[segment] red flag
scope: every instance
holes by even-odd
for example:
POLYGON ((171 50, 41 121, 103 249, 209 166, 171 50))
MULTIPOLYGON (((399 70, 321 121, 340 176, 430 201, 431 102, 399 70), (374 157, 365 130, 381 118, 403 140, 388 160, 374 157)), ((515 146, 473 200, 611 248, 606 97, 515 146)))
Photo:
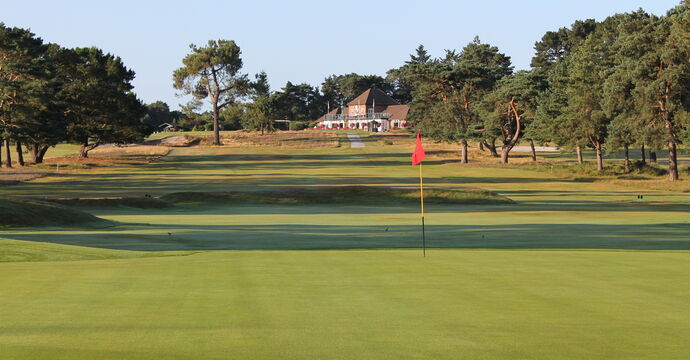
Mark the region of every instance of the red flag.
POLYGON ((418 164, 422 162, 426 156, 426 155, 422 146, 420 131, 419 133, 418 131, 416 139, 415 149, 412 155, 412 164, 413 166, 418 164))

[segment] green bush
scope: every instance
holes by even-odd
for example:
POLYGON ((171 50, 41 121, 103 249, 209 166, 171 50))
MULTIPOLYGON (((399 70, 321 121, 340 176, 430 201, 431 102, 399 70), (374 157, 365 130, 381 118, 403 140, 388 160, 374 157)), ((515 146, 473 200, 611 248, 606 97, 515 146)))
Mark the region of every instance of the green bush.
POLYGON ((289 129, 294 131, 303 130, 310 127, 310 123, 306 121, 293 121, 295 122, 291 122, 289 126, 289 129))

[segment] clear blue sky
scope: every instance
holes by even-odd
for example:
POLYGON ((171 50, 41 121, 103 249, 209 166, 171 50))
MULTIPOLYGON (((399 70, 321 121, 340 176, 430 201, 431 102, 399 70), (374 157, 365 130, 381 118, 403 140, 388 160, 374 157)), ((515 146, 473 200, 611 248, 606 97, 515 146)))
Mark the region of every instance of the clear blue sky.
POLYGON ((601 20, 612 14, 642 8, 659 16, 678 4, 680 0, 590 0, 568 1, 551 0, 525 1, 484 0, 466 1, 385 1, 261 1, 257 0, 231 1, 92 1, 63 0, 59 1, 4 1, 0 11, 0 21, 7 25, 28 28, 45 40, 69 47, 96 46, 121 57, 127 66, 136 72, 136 92, 147 104, 156 100, 167 101, 174 109, 186 100, 176 97, 171 85, 171 72, 180 65, 190 43, 202 44, 211 39, 233 39, 242 48, 245 72, 253 74, 262 70, 267 72, 273 90, 277 90, 288 81, 318 85, 330 74, 358 73, 384 75, 388 69, 400 66, 420 43, 424 44, 433 56, 441 56, 444 49, 460 49, 477 34, 483 42, 498 46, 500 50, 510 56, 517 69, 528 69, 534 43, 547 31, 570 25, 574 20, 590 18, 601 20))

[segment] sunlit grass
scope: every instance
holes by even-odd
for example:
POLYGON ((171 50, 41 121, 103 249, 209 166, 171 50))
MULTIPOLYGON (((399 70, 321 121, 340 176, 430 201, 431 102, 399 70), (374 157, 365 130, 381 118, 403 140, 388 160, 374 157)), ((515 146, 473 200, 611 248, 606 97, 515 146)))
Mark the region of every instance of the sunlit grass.
MULTIPOLYGON (((459 201, 429 201, 425 207, 427 258, 422 258, 420 209, 418 202, 419 168, 409 165, 414 139, 410 134, 361 135, 366 148, 289 146, 279 144, 175 147, 164 157, 156 148, 137 147, 96 151, 92 160, 72 163, 55 172, 50 161, 44 178, 0 187, 0 195, 24 198, 50 198, 107 220, 107 226, 40 226, 0 229, 0 359, 402 359, 575 359, 682 359, 690 357, 687 323, 690 269, 690 204, 685 181, 671 184, 662 177, 639 180, 564 171, 563 164, 574 162, 572 153, 543 153, 535 165, 526 154, 517 154, 507 166, 473 148, 469 165, 458 164, 458 146, 425 142, 429 156, 422 167, 427 196, 445 198, 467 194, 468 188, 512 202, 500 204, 470 204, 459 201), (163 202, 182 192, 215 201, 192 204, 163 202), (354 200, 328 190, 354 188, 364 189, 354 200), (225 194, 239 194, 240 201, 221 199, 225 194)), ((342 143, 347 132, 334 133, 342 143)))
POLYGON ((479 251, 433 250, 423 259, 420 251, 340 251, 208 252, 187 256, 56 262, 0 263, 0 287, 5 295, 0 298, 0 359, 143 359, 166 358, 191 359, 430 359, 508 359, 607 358, 683 359, 689 355, 687 320, 690 265, 687 252, 517 251, 479 251))

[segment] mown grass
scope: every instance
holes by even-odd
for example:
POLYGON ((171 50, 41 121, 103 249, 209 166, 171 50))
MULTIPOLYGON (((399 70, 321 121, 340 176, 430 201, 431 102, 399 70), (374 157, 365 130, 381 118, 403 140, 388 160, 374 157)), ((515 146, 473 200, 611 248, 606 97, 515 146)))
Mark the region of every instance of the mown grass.
MULTIPOLYGON (((194 205, 229 204, 233 203, 246 204, 258 203, 265 204, 354 204, 362 205, 369 204, 386 205, 420 203, 420 191, 415 189, 374 187, 362 186, 335 186, 322 188, 287 188, 267 191, 229 192, 181 192, 164 195, 161 199, 168 202, 177 204, 194 205)), ((427 190, 424 194, 425 202, 432 204, 507 204, 514 203, 512 200, 489 191, 477 189, 458 190, 433 188, 427 190)))
MULTIPOLYGON (((516 157, 513 165, 495 165, 496 159, 473 157, 470 166, 457 163, 457 147, 429 143, 424 172, 428 193, 450 190, 460 193, 469 188, 485 189, 516 203, 478 205, 428 202, 426 217, 428 256, 423 259, 419 249, 393 250, 420 247, 420 213, 415 192, 419 169, 409 165, 414 138, 364 135, 365 149, 263 146, 181 147, 155 162, 108 158, 85 169, 76 169, 1 188, 0 193, 26 197, 75 198, 67 203, 115 223, 107 227, 40 227, 3 229, 0 252, 0 359, 429 359, 595 359, 684 359, 690 357, 687 323, 690 269, 690 201, 683 188, 660 178, 641 180, 567 175, 528 167, 528 157, 516 157), (263 201, 281 189, 297 189, 300 203, 246 201, 163 208, 136 206, 142 196, 187 192, 213 198, 224 193, 256 194, 263 201), (411 199, 384 201, 363 195, 356 201, 322 193, 330 202, 307 203, 305 191, 349 187, 408 190, 411 199), (448 249, 440 248, 479 248, 492 250, 448 249)), ((540 154, 539 166, 572 161, 572 155, 540 154)))
MULTIPOLYGON (((5 239, 0 238, 0 263, 7 262, 44 262, 67 261, 118 259, 169 256, 179 256, 192 254, 191 252, 179 251, 180 252, 170 251, 163 252, 147 251, 133 251, 106 249, 80 246, 76 246, 30 241, 21 241, 5 239)), ((2 352, 0 349, 0 358, 2 358, 2 352)))
POLYGON ((690 265, 687 252, 521 251, 479 251, 433 250, 423 259, 420 251, 217 251, 179 257, 0 264, 0 285, 4 295, 0 299, 0 359, 17 359, 289 359, 686 359, 690 354, 690 329, 687 324, 690 265))

